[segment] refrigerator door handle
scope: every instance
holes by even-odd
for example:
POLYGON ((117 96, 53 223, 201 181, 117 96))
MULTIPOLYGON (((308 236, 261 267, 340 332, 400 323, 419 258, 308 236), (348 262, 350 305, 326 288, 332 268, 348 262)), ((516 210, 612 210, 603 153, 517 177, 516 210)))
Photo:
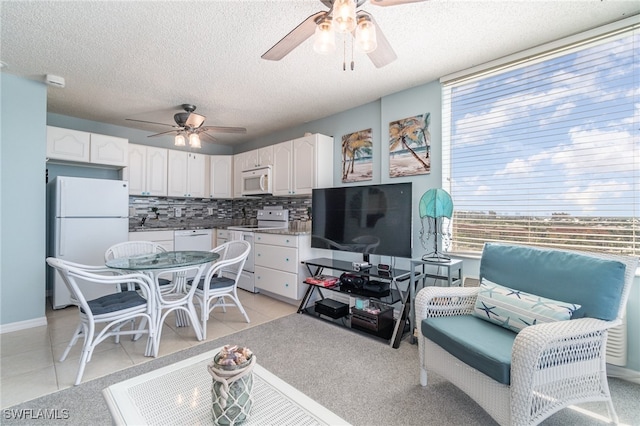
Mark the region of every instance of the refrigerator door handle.
POLYGON ((58 193, 57 197, 58 211, 55 213, 60 217, 66 217, 66 211, 65 204, 66 206, 64 195, 65 195, 66 181, 63 179, 59 179, 58 182, 58 189, 57 187, 58 193))
POLYGON ((66 237, 64 236, 66 235, 65 230, 66 226, 65 224, 65 220, 60 220, 59 218, 59 226, 58 247, 58 255, 63 258, 66 247, 65 242, 66 237))

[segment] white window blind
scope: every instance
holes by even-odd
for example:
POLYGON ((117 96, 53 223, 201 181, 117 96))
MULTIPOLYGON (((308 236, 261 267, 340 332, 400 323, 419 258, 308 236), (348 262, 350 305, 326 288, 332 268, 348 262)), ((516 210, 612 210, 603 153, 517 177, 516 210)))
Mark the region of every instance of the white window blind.
POLYGON ((455 252, 481 252, 484 242, 496 241, 585 250, 599 250, 640 256, 640 31, 630 27, 610 36, 568 46, 486 72, 443 84, 443 188, 450 192, 454 205, 454 215, 451 224, 451 250, 455 252))

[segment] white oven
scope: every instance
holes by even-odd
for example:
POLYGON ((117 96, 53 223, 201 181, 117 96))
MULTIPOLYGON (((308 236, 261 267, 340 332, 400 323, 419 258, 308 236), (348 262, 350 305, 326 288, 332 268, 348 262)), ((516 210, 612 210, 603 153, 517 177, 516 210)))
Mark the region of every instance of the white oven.
POLYGON ((241 191, 241 195, 251 195, 272 194, 272 166, 265 166, 257 168, 242 171, 241 176, 241 182, 242 186, 241 191))
POLYGON ((238 282, 238 287, 247 291, 254 293, 260 292, 255 286, 255 262, 254 239, 254 231, 263 229, 288 228, 288 210, 283 209, 282 206, 274 206, 259 210, 257 214, 258 224, 253 226, 228 226, 229 240, 242 239, 249 242, 251 249, 238 282))

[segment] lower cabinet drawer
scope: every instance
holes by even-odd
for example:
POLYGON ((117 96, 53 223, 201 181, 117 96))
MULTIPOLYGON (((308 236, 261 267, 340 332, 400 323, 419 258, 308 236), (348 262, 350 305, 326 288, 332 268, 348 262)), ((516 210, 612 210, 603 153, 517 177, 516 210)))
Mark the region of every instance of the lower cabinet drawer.
POLYGON ((282 247, 278 246, 259 244, 255 244, 254 248, 255 256, 255 265, 268 267, 268 268, 280 270, 297 274, 299 265, 298 258, 298 252, 297 248, 282 247))
POLYGON ((266 291, 273 293, 292 299, 297 300, 298 298, 298 275, 293 273, 285 272, 259 266, 255 266, 255 286, 266 291))

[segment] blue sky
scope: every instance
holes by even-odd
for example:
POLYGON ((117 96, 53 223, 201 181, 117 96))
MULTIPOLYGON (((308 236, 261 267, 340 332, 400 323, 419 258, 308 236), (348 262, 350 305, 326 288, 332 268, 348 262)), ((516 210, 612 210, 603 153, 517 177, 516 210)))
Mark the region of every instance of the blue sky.
POLYGON ((452 192, 456 210, 495 211, 499 213, 548 216, 552 213, 563 212, 578 216, 640 216, 640 33, 604 43, 452 89, 452 192))

